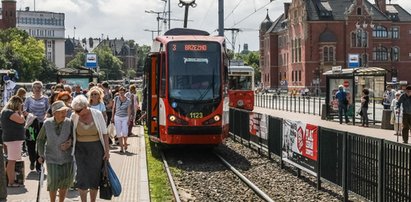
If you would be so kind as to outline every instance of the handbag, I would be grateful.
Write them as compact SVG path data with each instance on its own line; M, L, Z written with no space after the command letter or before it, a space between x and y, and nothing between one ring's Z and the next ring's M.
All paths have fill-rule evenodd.
M112 123L111 122L108 126L108 133L109 137L113 139L114 137L115 139L116 134L116 130L114 124Z
M111 199L113 195L112 190L109 179L108 178L108 174L107 161L105 161L102 170L102 176L99 187L100 198L103 199L107 200L111 200Z
M106 161L107 163L108 178L111 186L112 192L115 197L118 197L121 193L122 189L121 184L115 172L108 161Z

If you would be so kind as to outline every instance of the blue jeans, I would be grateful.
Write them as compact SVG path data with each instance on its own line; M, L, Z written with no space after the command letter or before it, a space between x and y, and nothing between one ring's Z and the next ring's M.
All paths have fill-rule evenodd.
M341 104L342 105L338 105L338 111L339 121L341 125L342 123L342 116L344 112L345 122L348 123L349 121L347 114L347 105Z

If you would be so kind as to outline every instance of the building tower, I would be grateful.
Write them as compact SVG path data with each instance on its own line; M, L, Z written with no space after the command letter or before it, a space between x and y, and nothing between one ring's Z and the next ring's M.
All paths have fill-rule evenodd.
M266 64L265 63L265 58L264 51L267 47L264 46L266 45L265 42L266 40L264 36L269 29L273 24L268 14L268 8L267 10L267 14L265 19L261 22L259 32L259 41L260 49L259 47L260 56L260 60L259 65L261 69L262 73L263 72L262 68L264 68ZM261 77L261 81L264 83L265 78L263 77L266 75L262 74Z
M2 13L1 28L4 29L16 27L16 1L14 0L2 0Z

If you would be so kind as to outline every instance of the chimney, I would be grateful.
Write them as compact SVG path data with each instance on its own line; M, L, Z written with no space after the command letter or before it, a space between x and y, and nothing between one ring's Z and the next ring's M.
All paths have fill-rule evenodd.
M385 13L386 11L386 0L375 0L375 3L381 12Z
M284 11L285 19L288 19L288 13L291 3L284 3Z

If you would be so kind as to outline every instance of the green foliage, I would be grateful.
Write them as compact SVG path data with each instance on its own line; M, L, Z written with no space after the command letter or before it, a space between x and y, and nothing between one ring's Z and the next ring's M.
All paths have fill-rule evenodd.
M137 53L138 55L138 59L137 70L138 72L142 72L143 71L143 67L145 63L145 59L146 59L148 53L150 52L151 48L151 47L147 45L142 45L144 46L139 46L138 49Z
M172 201L173 197L171 187L168 181L168 178L166 173L158 150L155 146L149 139L147 133L145 133L146 146L146 150L148 173L149 182L150 196L151 201L157 202L168 201Z
M111 50L108 46L104 45L105 46L100 47L97 49L95 49L96 55L97 53L99 68L100 66L100 71L104 72L104 78L101 79L103 80L117 80L122 79L125 74L125 72L121 70L122 65L122 61L120 59L113 55Z
M45 51L44 42L28 35L25 31L14 28L11 29L0 30L0 68L5 69L11 68L16 70L19 74L19 81L32 81L36 79L40 78L43 73L47 73L48 77L51 79L54 71L50 63L44 62L45 58Z
M255 80L256 82L261 80L261 70L259 66L259 58L260 56L258 51L251 51L246 54L236 54L236 57L234 58L244 61L244 64L250 66L254 68L255 78Z
M78 52L74 58L75 59L72 59L66 66L67 68L80 69L83 65L84 67L86 57L85 53L81 52Z

